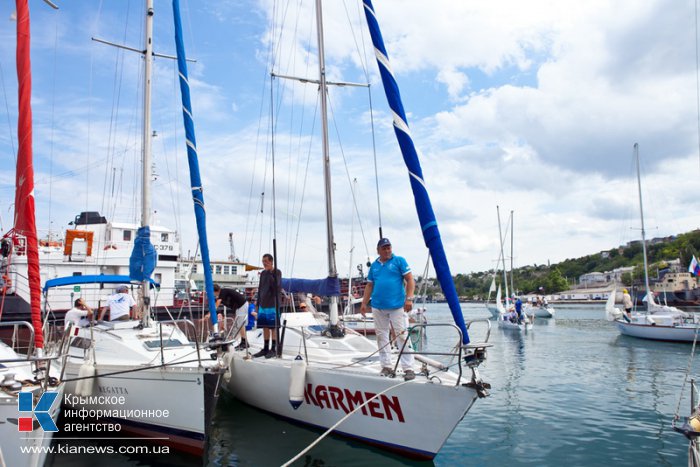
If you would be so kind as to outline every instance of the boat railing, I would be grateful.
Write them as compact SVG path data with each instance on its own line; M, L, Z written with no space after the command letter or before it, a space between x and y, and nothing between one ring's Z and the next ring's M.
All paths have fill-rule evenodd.
M20 339L20 329L25 328L29 333L29 337L27 340L27 346L26 350L27 360L33 351L35 332L33 325L26 321L10 321L6 322L0 322L0 327L13 327L10 346L13 351L17 352L21 351L21 345L20 341L25 339Z
M12 363L31 363L34 367L33 373L36 379L41 381L44 391L48 389L49 385L53 386L57 385L59 380L50 376L51 363L58 360L63 360L62 369L65 365L65 360L68 354L68 340L64 337L57 347L57 351L46 356L42 355L38 356L32 355L34 351L33 347L35 331L30 322L23 321L0 322L0 327L13 327L16 333L20 326L26 328L30 335L30 345L27 349L26 356L12 348L19 355L18 358L0 358L0 365Z
M482 322L488 326L484 341L471 343L463 345L463 335L461 329L453 323L420 323L410 326L407 332L409 337L414 330L426 332L428 328L444 327L454 329L458 339L452 351L448 352L415 350L409 345L410 337L405 339L399 351L399 355L393 369L395 374L401 357L405 353L412 353L415 359L422 363L422 371L426 376L430 375L430 366L437 371L447 371L452 366L456 366L458 375L456 385L459 385L463 377L463 363L473 369L485 359L485 349L492 345L487 343L490 337L491 325L488 319L469 320L465 325L468 330L472 324ZM457 361L453 364L447 365L430 357L448 357Z

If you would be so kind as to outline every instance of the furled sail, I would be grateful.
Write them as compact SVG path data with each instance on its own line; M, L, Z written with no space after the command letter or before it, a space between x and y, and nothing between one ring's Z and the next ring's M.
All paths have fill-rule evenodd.
M19 96L18 138L19 146L16 169L15 216L13 233L26 238L27 270L30 293L30 303L32 323L35 333L35 345L37 349L43 349L43 339L41 313L41 293L38 248L35 213L33 163L32 144L32 122L31 95L32 81L30 55L30 20L28 4L27 0L16 0L17 22L17 46L16 53Z
M282 288L289 293L309 293L320 296L340 296L340 280L336 277L328 277L324 279L313 279L283 278L282 281Z
M148 281L156 268L157 260L157 253L154 246L151 242L150 237L150 226L143 226L138 229L134 242L134 246L130 257L129 270L129 275L131 280L141 282Z
M213 283L206 230L206 215L201 178L199 169L194 126L192 115L186 58L182 33L180 14L179 0L172 0L175 29L175 36L180 84L183 108L183 115L186 137L187 152L191 186L198 234L205 279L205 290L208 298L208 307L211 320L216 330L217 318L213 287Z
M368 24L386 96L394 117L394 128L405 164L409 172L409 178L424 240L430 252L437 277L448 303L456 324L462 331L464 345L470 342L458 297L440 235L435 217L426 187L416 149L411 136L400 95L398 85L393 75L379 26L375 14L371 0L363 0L365 14Z

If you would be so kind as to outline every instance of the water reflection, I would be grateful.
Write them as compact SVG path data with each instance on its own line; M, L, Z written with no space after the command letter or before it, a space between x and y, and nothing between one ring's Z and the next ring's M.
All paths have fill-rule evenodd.
M324 432L288 422L244 404L225 395L221 400L215 417L212 437L215 441L210 449L210 465L223 466L253 466L280 465L292 458L321 435ZM323 440L294 465L313 466L340 465L354 466L383 465L389 466L410 465L432 466L434 462L413 462L379 449L342 438L330 436Z

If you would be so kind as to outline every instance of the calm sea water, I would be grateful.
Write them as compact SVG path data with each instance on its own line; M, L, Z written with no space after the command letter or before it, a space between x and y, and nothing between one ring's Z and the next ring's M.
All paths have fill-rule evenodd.
M494 344L480 370L483 378L492 384L491 396L477 401L434 460L434 465L516 466L686 465L687 441L671 429L692 345L646 341L620 336L614 325L605 321L602 303L598 308L587 306L558 306L555 319L538 319L532 332L521 334L492 327L490 342ZM208 465L273 466L286 462L318 437L319 432L282 421L223 396L216 412ZM374 448L337 438L327 437L295 466L384 466L417 464ZM145 456L100 456L100 465L201 465L201 459L172 454ZM94 457L65 454L51 457L46 465L65 466L94 465ZM452 322L447 304L428 304L428 316L431 323ZM447 350L445 331L434 329L428 337L429 349ZM463 305L466 320L489 316L484 305ZM687 415L689 404L686 396L681 405L681 415ZM700 375L700 366L694 362L691 374ZM473 330L473 341L484 330Z

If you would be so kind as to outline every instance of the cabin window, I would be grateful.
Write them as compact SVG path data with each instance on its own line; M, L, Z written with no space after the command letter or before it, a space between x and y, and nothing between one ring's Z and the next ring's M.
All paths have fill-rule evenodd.
M154 281L159 284L162 282L162 273L155 273L154 276Z
M75 276L82 276L82 272L73 272L72 275Z
M161 242L168 242L168 233L161 233Z
M216 265L215 268L215 274L221 274L222 272L222 266L220 265Z
M236 275L237 273L237 267L235 266L231 266L231 273L232 275Z
M123 240L126 241L131 241L132 236L132 232L129 230L124 230L123 233Z
M197 273L197 266L195 263L193 266L192 264L191 272L193 273Z
M229 275L230 269L231 268L227 265L223 266L223 274L225 275Z
M214 266L212 265L210 265L210 271L213 275L214 271Z

